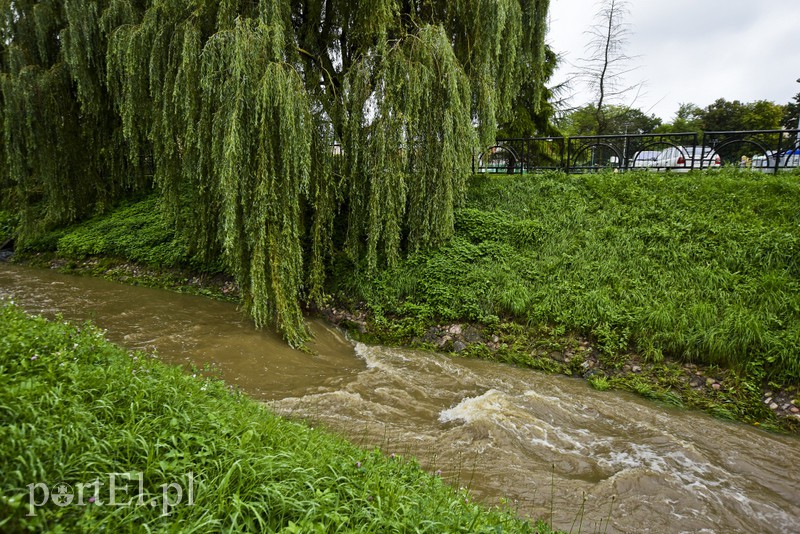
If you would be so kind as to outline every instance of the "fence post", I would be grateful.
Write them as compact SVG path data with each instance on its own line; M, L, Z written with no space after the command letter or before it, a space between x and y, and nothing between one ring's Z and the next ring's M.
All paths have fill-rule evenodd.
M567 141L567 148L566 157L567 155L566 161L564 167L565 173L569 174L570 170L571 153L572 143L572 138L568 136Z
M692 150L690 170L693 170L694 168L695 157L697 156L697 148L701 148L700 163L700 171L703 167L703 162L702 147L705 143L705 137L702 138L702 144L698 146L698 136L697 132L694 132L693 137L693 145Z
M776 174L779 172L780 160L780 155L782 146L782 142L783 134L778 135L777 148L775 155L774 173Z

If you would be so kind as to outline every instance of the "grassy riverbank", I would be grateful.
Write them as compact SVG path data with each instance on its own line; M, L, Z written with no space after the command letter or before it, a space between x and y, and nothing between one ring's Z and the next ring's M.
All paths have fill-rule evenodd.
M436 345L455 348L447 329L439 336L433 324L471 323L482 325L491 337L490 350L466 344L464 351L525 365L584 375L598 388L621 387L672 404L705 409L721 417L797 429L796 406L800 374L800 182L797 175L774 176L725 170L684 175L645 173L583 175L479 176L472 178L467 206L457 213L457 234L451 243L431 252L410 256L395 269L373 276L339 276L338 294L352 296L351 304L365 309L377 339L432 341Z
M13 306L0 307L0 424L0 463L5 466L0 481L0 530L6 532L30 531L73 532L115 531L244 532L550 532L545 525L524 523L508 513L475 505L464 492L447 487L439 478L423 472L413 461L360 449L332 435L272 415L261 406L215 380L187 374L144 353L130 353L104 340L101 332L90 325L76 327L27 316ZM57 494L73 494L72 503ZM117 488L111 505L111 483Z
M330 278L331 309L322 312L370 341L428 347L586 377L598 388L623 388L672 404L704 409L720 416L774 427L797 428L800 422L795 411L800 381L800 237L800 180L796 174L768 175L725 169L711 173L672 174L638 173L568 176L561 173L521 176L477 176L470 179L467 205L457 212L455 238L447 245L403 259L394 269L369 273L340 256L335 259ZM198 265L160 217L156 200L150 199L46 236L22 253L30 259L38 252L62 268L128 281L217 295L236 295L219 266Z
M376 278L367 276L345 279L344 292L362 299L378 317L434 317L443 321L470 320L488 324L509 318L527 325L554 325L592 337L600 351L609 355L633 350L655 362L668 355L699 363L755 370L762 367L770 377L796 381L800 378L800 209L800 181L797 176L769 176L728 172L711 174L663 175L644 173L568 176L553 174L544 176L476 177L472 181L468 206L457 214L457 238L434 252L412 256L395 270L383 272Z

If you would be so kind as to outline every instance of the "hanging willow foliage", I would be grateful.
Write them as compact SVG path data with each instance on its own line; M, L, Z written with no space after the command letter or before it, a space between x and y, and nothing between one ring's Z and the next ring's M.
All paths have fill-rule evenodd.
M71 221L83 213L80 206L88 186L73 173L79 169L76 154L80 147L81 128L76 104L71 97L71 81L69 71L59 57L58 31L63 25L62 15L55 2L26 2L19 5L24 14L16 17L5 13L4 20L6 27L3 33L14 37L5 43L3 63L4 70L0 82L3 105L3 136L6 164L7 180L17 187L22 206L20 215L23 226L22 238L43 229L44 225ZM16 3L7 3L7 9L17 8ZM18 33L22 38L18 41L14 38Z
M212 163L222 194L222 222L224 249L245 296L245 304L258 325L275 324L291 343L301 342L306 336L299 304L302 281L301 214L300 208L301 196L308 188L312 122L302 82L292 67L272 60L280 52L281 28L239 21L234 30L215 35L206 46L203 56L204 80L220 80L215 88L203 87L218 92L214 130L223 134L212 140L212 153L222 155Z
M20 240L24 241L49 227L70 222L104 208L117 199L145 186L144 173L131 172L124 156L124 139L105 87L106 21L106 3L82 0L33 2L13 0L0 3L3 43L0 49L0 78L3 154L2 179L15 199L21 215Z
M464 184L475 143L475 132L471 122L471 102L470 83L454 54L449 41L440 26L425 26L411 38L402 41L376 59L367 59L353 70L348 87L352 94L348 125L343 142L348 157L349 203L349 245L351 254L357 257L363 253L361 243L366 241L366 257L369 268L374 268L378 261L378 244L382 243L387 263L392 264L398 257L405 228L409 249L414 250L439 244L449 238L453 231L454 209L463 198ZM376 103L376 116L368 126L363 110L372 101Z
M506 121L523 80L527 88L543 84L547 0L346 1L222 0L0 0L0 143L0 185L21 201L23 236L31 236L46 227L81 218L135 192L155 188L163 198L164 213L205 263L221 257L242 288L244 305L258 326L273 325L294 345L308 338L301 311L303 299L318 303L324 300L326 272L336 251L346 251L356 268L372 269L396 263L403 253L441 244L453 234L454 210L462 200L474 148L492 142L498 121Z

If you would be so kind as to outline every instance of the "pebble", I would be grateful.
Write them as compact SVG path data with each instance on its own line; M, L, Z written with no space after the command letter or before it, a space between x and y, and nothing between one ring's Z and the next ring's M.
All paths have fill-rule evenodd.
M719 390L721 388L721 384L715 382L715 383L712 384L712 388L715 390Z
M797 414L795 413L800 413L800 408L799 408L796 406L792 406L790 409L791 412Z
M768 407L772 410L776 410L778 407L779 406L775 403L773 403Z
M632 366L632 371L635 373L640 373L642 369L640 366L636 365Z

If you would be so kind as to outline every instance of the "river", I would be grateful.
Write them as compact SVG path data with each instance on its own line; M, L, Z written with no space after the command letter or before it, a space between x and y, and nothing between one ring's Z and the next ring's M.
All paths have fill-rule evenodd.
M233 304L187 295L0 263L0 297L34 313L76 321L91 320L106 331L108 339L128 347L157 353L164 362L197 366L212 365L228 383L235 384L279 413L321 425L367 447L379 446L388 454L414 455L429 471L437 471L454 486L468 487L478 500L491 504L504 500L524 516L541 517L568 531L641 533L714 532L800 533L800 438L775 435L744 425L716 420L700 413L663 407L623 392L595 392L583 380L545 374L490 362L449 357L442 354L352 343L323 322L312 321L314 355L290 349L274 334L254 329Z

